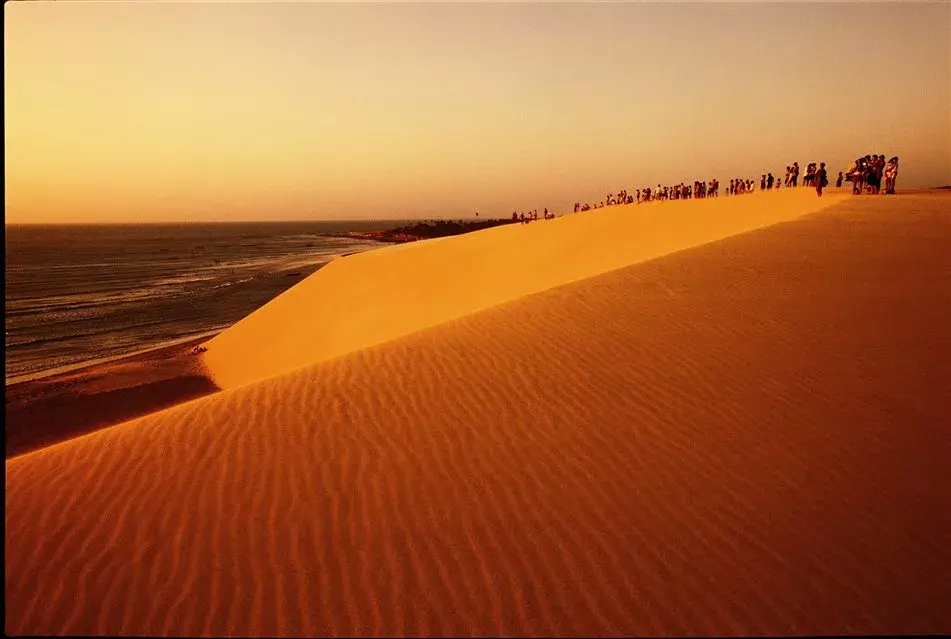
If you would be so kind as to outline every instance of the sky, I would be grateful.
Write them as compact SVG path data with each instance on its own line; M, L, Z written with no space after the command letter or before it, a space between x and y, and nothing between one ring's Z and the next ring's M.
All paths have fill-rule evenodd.
M502 216L531 209L567 212L575 202L597 202L618 189L702 179L781 174L786 164L826 161L834 176L860 154L900 156L899 188L951 184L951 3L589 3L45 2L25 1L4 4L5 136L5 219L7 223L224 221Z

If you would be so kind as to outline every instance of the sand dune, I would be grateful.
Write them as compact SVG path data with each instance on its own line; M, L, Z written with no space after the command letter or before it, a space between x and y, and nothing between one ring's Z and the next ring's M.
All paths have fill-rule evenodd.
M789 219L829 206L847 196L831 193L820 199L808 188L735 197L617 206L535 223L494 228L465 235L377 249L335 261L211 340L204 358L218 387L232 388L351 352L511 300L666 254Z
M829 211L524 297L382 344L63 443L7 461L6 632L11 634L308 635L750 634L933 633L951 631L951 614L942 594L951 570L947 489L951 440L947 362L951 362L948 199L853 198Z

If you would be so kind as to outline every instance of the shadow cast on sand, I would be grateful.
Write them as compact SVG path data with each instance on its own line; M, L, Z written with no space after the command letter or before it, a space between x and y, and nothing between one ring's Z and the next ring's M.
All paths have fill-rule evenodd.
M7 389L8 400L6 412L6 459L161 410L220 390L208 377L195 373L168 379L161 379L127 387L88 392L81 388L71 387L52 393L43 393L41 398L30 397L29 389L20 389L21 399L11 398L13 387Z

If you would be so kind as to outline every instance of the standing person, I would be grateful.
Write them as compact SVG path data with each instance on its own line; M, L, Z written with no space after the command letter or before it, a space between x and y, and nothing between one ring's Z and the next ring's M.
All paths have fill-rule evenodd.
M771 172L769 172L767 178L767 190L772 190L775 182L775 179Z
M767 179L765 174L762 174L761 177L760 186L760 190L762 191L766 190L767 186Z
M803 181L803 185L806 187L814 186L813 182L815 177L815 163L808 163L806 169Z
M895 194L895 184L898 173L898 157L896 156L888 161L885 170L885 187L884 194Z
M876 160L874 168L875 178L874 193L879 194L881 189L884 173L885 161L884 154L880 154L876 156Z
M836 188L841 188L843 181L843 172L839 172L838 175L836 182Z
M864 158L861 157L856 159L856 168L853 177L853 194L860 195L864 193L867 170L867 166Z
M814 175L815 186L818 196L821 197L823 188L828 185L827 172L823 161Z
M877 186L876 181L877 173L878 155L866 156L866 164L867 168L866 183L868 190L873 194L877 193Z
M796 187L798 182L799 168L798 162L794 162L791 169L791 173L790 182L789 186Z

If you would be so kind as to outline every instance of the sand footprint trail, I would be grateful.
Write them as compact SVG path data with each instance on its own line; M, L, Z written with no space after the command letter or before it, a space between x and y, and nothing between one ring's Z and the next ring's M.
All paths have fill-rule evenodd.
M951 303L945 294L951 225L946 198L854 199L821 213L506 302L401 338L231 390L7 461L6 632L13 634L315 635L542 634L712 635L949 632L951 616L940 597L951 563L946 516L949 445L946 362L951 361Z

